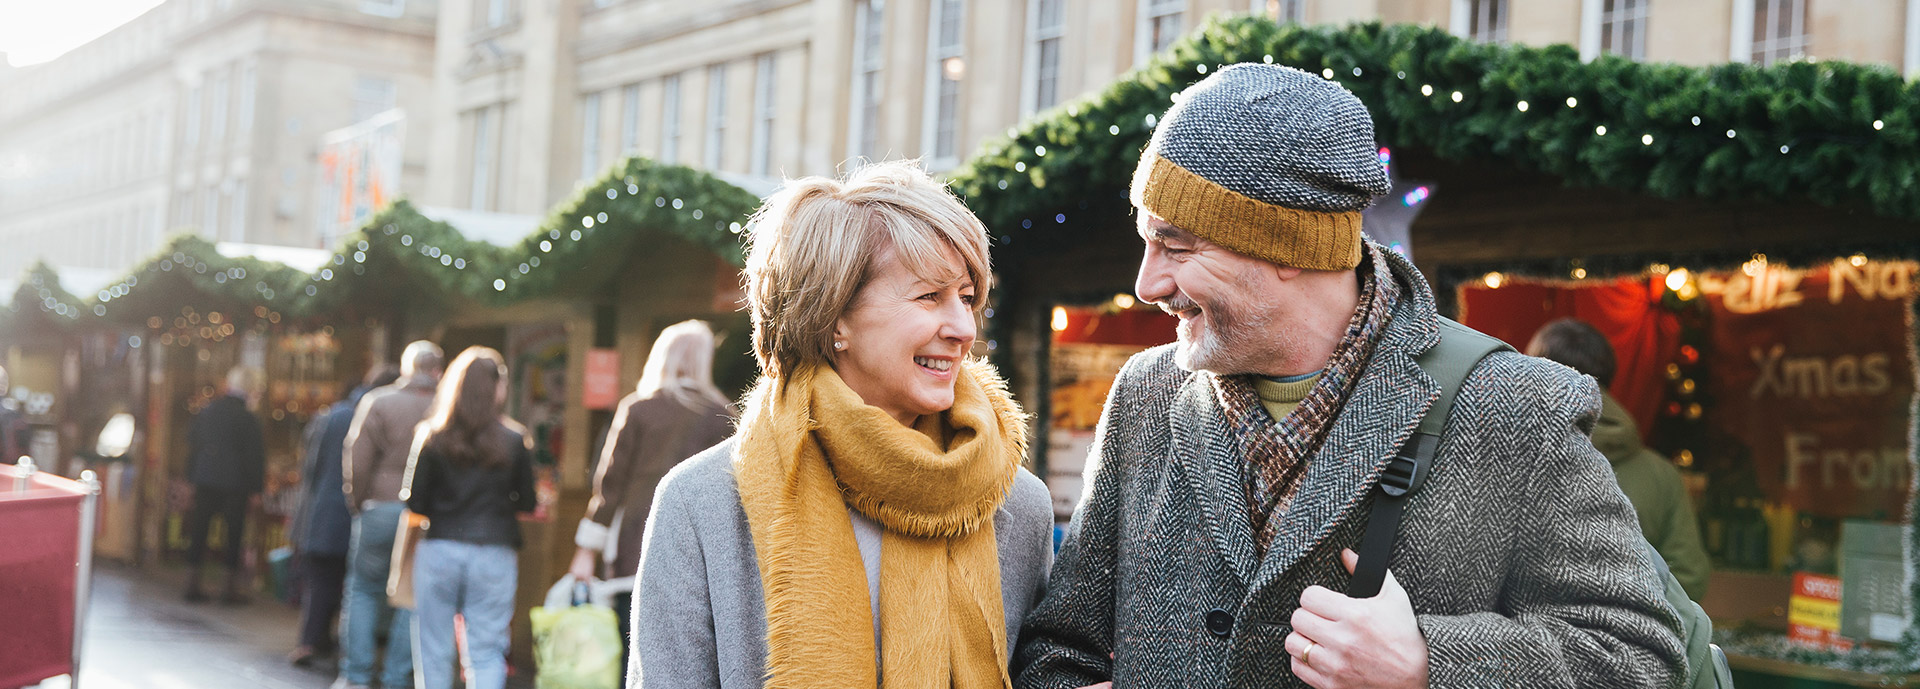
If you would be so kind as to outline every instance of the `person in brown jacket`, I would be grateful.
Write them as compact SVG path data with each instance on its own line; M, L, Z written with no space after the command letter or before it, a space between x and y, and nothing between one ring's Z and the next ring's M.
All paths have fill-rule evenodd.
M343 487L353 519L348 565L343 642L345 653L336 689L351 689L370 686L377 664L382 670L382 686L392 688L412 685L411 614L408 610L389 607L386 588L397 529L405 508L400 496L417 426L427 417L443 367L443 351L430 341L416 341L406 346L401 359L402 376L396 383L367 392L357 407L347 434L342 460ZM378 628L390 617L388 640L384 661L376 664Z
M579 580L632 578L637 570L644 527L658 481L675 465L730 436L736 411L711 380L715 337L706 322L690 320L667 327L653 345L635 392L621 401L595 473L594 492L574 539L579 547L569 571ZM625 637L630 594L618 594L613 602L620 615Z

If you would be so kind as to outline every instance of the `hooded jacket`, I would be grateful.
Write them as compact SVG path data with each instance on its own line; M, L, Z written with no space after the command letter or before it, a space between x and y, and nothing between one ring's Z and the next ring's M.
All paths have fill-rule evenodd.
M1603 395L1603 408L1592 435L1594 446L1609 460L1620 488L1634 507L1642 533L1661 555L1690 598L1697 601L1705 597L1711 562L1701 543L1696 519L1680 474L1670 461L1642 444L1637 427L1627 410L1609 395Z

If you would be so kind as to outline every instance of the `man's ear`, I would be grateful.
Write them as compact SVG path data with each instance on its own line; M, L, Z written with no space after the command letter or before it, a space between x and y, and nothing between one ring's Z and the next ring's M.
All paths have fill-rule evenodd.
M1285 282L1293 279L1303 273L1304 269L1276 264L1269 264L1277 277Z

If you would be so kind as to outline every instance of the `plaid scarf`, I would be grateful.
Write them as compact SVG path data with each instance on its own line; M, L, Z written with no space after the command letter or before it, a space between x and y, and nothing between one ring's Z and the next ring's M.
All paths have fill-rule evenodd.
M1214 390L1243 461L1238 466L1251 519L1257 555L1264 557L1267 548L1284 524L1274 516L1284 513L1306 472L1308 459L1317 451L1383 333L1401 290L1376 245L1367 245L1367 259L1359 266L1360 299L1343 338L1313 388L1295 410L1280 420L1273 419L1261 402L1254 385L1255 375L1212 376Z

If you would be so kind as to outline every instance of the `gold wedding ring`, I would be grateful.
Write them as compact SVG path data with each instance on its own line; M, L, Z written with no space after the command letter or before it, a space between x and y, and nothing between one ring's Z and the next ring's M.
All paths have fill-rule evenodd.
M1303 664L1310 665L1310 656L1313 649L1317 646L1317 642L1309 640L1309 644L1301 654L1300 659Z

